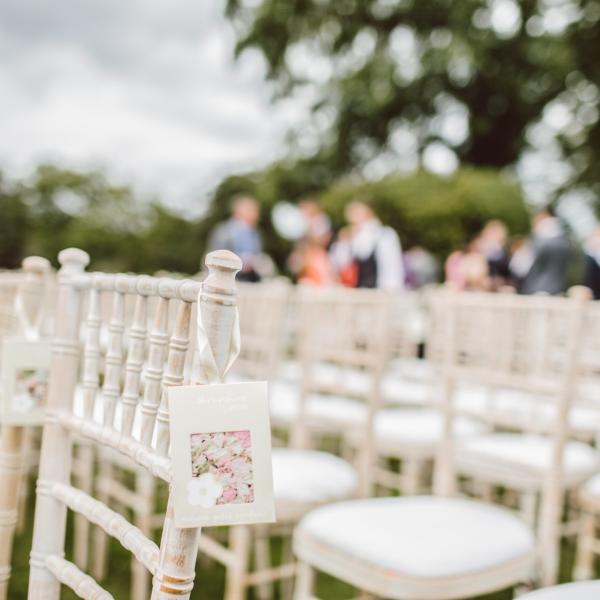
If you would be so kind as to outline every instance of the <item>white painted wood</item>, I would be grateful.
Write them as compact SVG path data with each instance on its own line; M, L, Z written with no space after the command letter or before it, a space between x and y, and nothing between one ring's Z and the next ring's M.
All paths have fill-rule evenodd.
M4 600L7 596L11 562L13 538L18 519L19 503L23 512L22 500L27 498L26 488L27 484L27 454L31 451L32 441L31 432L23 427L4 423L0 431L0 600ZM50 270L50 263L44 258L32 256L23 260L23 272L18 281L14 303L15 325L20 329L20 333L31 338L41 336L41 326L44 308L43 303L45 282Z
M571 399L574 395L584 319L588 305L581 299L541 298L476 294L456 294L440 296L446 327L441 329L437 349L443 348L443 410L445 425L435 479L435 489L440 496L453 494L456 473L465 473L465 463L457 445L452 442L451 420L457 410L454 400L457 383L469 382L489 387L492 391L503 386L550 398L554 411L551 421L530 420L530 425L536 428L544 427L552 448L551 459L539 490L542 496L537 548L514 561L493 564L486 570L447 577L427 577L388 571L385 567L357 558L360 554L355 546L342 547L331 544L315 530L304 531L302 521L296 530L295 551L302 561L296 596L298 600L312 597L310 569L319 569L378 596L401 599L442 600L475 596L516 585L531 576L534 559L538 559L544 584L555 578L564 490L563 457L569 433L568 418ZM493 465L488 463L478 471L473 468L467 474L488 482ZM498 417L497 409L493 405L483 415L490 424ZM431 550L436 553L453 550L441 544ZM384 527L379 535L386 536Z
M210 275L203 284L191 281L135 276L80 273L87 257L75 249L61 253L62 268L57 329L50 384L50 419L45 427L31 563L29 600L58 600L61 580L87 598L103 598L101 589L75 565L56 561L63 551L66 506L120 541L154 577L152 597L158 600L188 598L193 585L199 530L179 530L173 526L171 505L167 508L160 551L148 538L153 522L150 505L145 515L143 531L91 495L69 485L70 457L70 433L131 459L146 471L152 482L151 474L168 481L170 477L168 430L169 417L165 387L182 383L190 349L190 320L193 304L198 301L213 353L220 368L229 362L229 343L235 318L235 274L242 264L231 252L215 252L206 257ZM86 333L81 371L78 364L79 306L86 294L87 301ZM99 298L103 295L111 304L105 355L102 345L103 313ZM82 374L83 410L76 415L71 404L80 370ZM146 356L146 313L151 300L158 301ZM143 375L144 379L144 397L140 407L141 420L140 439L135 438L134 424ZM174 324L169 326L169 305L172 301L179 304ZM152 498L154 486L141 486L138 497ZM102 400L102 421L97 420L95 402L97 397ZM138 570L137 593L144 589L143 573ZM101 493L110 483L110 477L103 477ZM101 372L104 376L102 390L97 390ZM83 472L91 466L88 458L83 461ZM127 306L133 306L132 314L127 312Z
M100 587L91 577L82 572L73 564L59 556L53 555L46 556L45 565L49 572L53 574L56 580L68 586L81 598L85 600L114 600L113 596Z
M59 254L61 269L59 273L59 293L48 396L48 411L69 409L75 390L79 360L79 320L80 296L70 283L70 276L82 272L90 257L83 251L76 249L66 249ZM36 503L33 540L30 563L29 600L58 600L60 592L60 583L46 565L47 556L63 554L66 519L66 507L47 495L39 494ZM49 421L44 427L39 475L41 480L68 484L70 475L71 441L59 424Z
M230 342L236 313L235 296L235 275L241 267L241 260L229 251L218 251L209 254L205 261L210 273L203 283L199 299L199 308L206 333L217 366L222 372L230 359ZM173 509L170 497L161 540L159 563L153 584L152 600L172 600L174 596L183 600L189 600L193 584L200 529L177 529L173 523ZM179 364L183 367L183 357L178 346L172 347L169 358L169 371L173 377L168 381L174 381ZM178 319L180 328L189 316L180 309Z

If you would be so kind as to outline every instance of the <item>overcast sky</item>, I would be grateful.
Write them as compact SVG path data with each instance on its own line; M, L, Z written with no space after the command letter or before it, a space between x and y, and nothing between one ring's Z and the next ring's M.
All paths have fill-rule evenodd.
M264 165L283 152L284 132L307 116L301 103L292 101L270 105L270 89L265 82L263 60L256 54L246 53L238 63L233 60L234 34L224 16L222 1L182 0L161 3L153 0L62 0L58 4L49 0L1 0L0 11L0 167L7 175L24 176L43 160L78 168L102 168L116 181L131 183L146 194L154 193L169 203L196 212L206 194L225 174Z

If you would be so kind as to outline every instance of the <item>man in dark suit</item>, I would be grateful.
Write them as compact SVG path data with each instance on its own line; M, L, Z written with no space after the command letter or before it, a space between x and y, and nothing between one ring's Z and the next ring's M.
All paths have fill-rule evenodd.
M567 287L567 276L571 251L570 243L559 220L555 216L552 208L547 208L534 214L531 246L533 253L533 263L521 283L519 291L524 294L546 293L553 295L564 293Z
M600 300L600 228L597 228L589 239L585 249L584 278L584 285L588 287L591 291L595 300Z

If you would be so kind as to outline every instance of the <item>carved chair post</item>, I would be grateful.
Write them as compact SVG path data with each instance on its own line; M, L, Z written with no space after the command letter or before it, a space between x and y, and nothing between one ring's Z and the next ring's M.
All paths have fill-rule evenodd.
M199 298L198 307L211 349L218 369L223 372L230 359L230 343L236 316L235 287L235 275L241 267L241 260L234 254L228 251L217 251L209 254L205 261L210 273L203 283ZM169 497L160 547L159 561L153 583L152 600L189 600L193 586L200 528L180 529L175 527L173 521L173 505ZM165 377L166 384L178 384L177 377L183 369L183 360L186 356L179 353L178 339L172 339ZM163 393L157 419L159 451L168 452L168 412L166 389ZM189 319L189 315L184 315L180 312L178 319Z
M5 600L7 596L14 533L17 522L20 488L26 483L24 470L25 428L17 425L3 424L0 433L0 600ZM19 306L30 324L38 321L38 316L42 314L43 308L42 304L44 289L44 280L50 269L50 263L44 258L33 256L26 258L23 262L24 277L18 286L15 309ZM27 330L27 324L21 323L21 334L32 336L37 332Z
M71 452L71 438L60 425L52 420L53 411L68 409L73 399L75 389L79 349L79 328L80 292L69 284L70 277L80 274L89 262L89 255L80 249L70 248L60 252L59 291L48 395L48 417L44 428L42 440L42 452L37 489L37 497L32 548L30 560L29 600L58 600L60 593L60 582L49 569L45 558L49 555L62 555L64 543L67 507L48 493L48 481L69 483Z

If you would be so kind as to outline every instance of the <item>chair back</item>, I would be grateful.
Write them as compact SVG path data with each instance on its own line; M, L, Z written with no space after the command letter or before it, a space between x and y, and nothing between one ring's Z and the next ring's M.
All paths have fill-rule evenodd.
M63 556L67 508L83 516L115 538L153 574L153 600L189 599L193 585L199 530L174 528L171 498L166 511L160 547L124 518L96 499L71 485L71 435L82 436L105 448L118 451L158 478L168 482L170 478L168 387L205 380L203 373L184 370L194 346L195 328L192 321L192 309L197 303L217 367L223 369L229 359L231 335L236 316L234 275L240 267L240 260L231 252L221 251L208 254L209 275L204 282L143 276L83 272L89 258L82 250L68 249L60 253L59 292L49 387L48 416L43 435L35 517L29 588L29 600L59 600L61 584L65 584L81 597L96 600L113 598L91 578ZM134 306L131 320L125 318L125 309L131 302ZM168 319L173 304L175 309L175 319ZM154 315L148 316L149 306L154 306ZM105 330L107 339L102 343L101 334ZM80 332L84 329L82 350ZM107 311L101 302L111 305Z
M439 333L443 338L442 390L441 394L444 419L443 436L435 466L434 487L435 493L447 495L453 492L455 484L452 420L460 409L458 400L462 385L477 386L487 391L487 403L478 415L492 427L545 435L550 445L550 458L542 486L538 535L540 547L543 551L543 568L545 573L554 573L563 504L564 482L563 468L565 447L570 435L569 420L571 405L576 393L584 326L589 305L584 299L500 294L440 292L435 300L437 313L446 316ZM507 391L522 393L523 402L533 407L530 412L523 414L513 401L506 407L501 394Z

